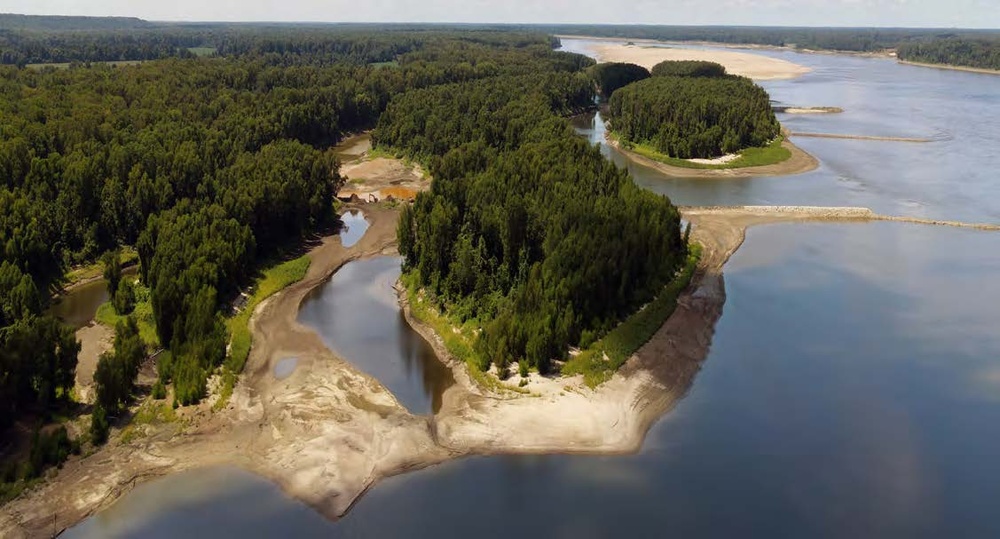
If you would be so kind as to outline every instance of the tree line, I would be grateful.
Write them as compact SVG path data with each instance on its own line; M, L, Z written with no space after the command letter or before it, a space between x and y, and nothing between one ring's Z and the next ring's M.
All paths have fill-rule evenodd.
M1000 38L990 39L974 39L950 38L927 42L906 44L898 48L898 57L903 60L921 63L928 63L970 67L985 69L1000 70Z
M372 136L375 143L429 163L433 181L431 191L419 194L413 205L403 209L397 233L406 271L449 313L461 321L473 320L482 330L474 344L477 363L484 370L493 364L504 374L514 360L545 373L553 369L553 361L566 358L570 346L589 344L655 295L673 277L687 250L679 232L679 214L668 198L639 189L630 178L574 133L562 116L593 101L593 79L583 71L563 72L541 66L532 74L483 80L409 92L393 100Z
M773 112L767 92L747 78L727 75L721 65L714 67L695 62L665 62L653 68L654 73L668 73L634 83L615 92L609 103L608 117L612 131L626 144L646 144L663 154L678 158L710 158L739 151L746 148L764 146L780 134L780 126Z

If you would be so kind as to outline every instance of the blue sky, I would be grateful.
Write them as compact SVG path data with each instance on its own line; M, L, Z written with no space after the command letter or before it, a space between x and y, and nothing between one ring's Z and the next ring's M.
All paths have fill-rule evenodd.
M335 22L352 21L403 22L541 22L753 25L958 27L981 28L1000 28L1000 0L633 0L629 2L610 0L427 0L420 2L396 0L5 0L0 0L0 12L40 14L133 16L153 20L238 21L314 21Z

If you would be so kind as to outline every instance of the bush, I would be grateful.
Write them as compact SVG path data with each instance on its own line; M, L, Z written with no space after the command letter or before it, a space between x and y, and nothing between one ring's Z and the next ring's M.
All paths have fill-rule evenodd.
M207 373L199 364L198 359L195 355L189 354L179 358L174 368L175 401L182 405L197 404L207 393Z
M522 378L527 378L529 374L529 365L527 361L522 359L518 362L518 366L519 374Z
M152 389L152 397L157 400L165 399L166 395L166 389L162 381L158 380L154 385Z
M70 440L65 426L61 426L48 434L42 434L36 429L34 436L30 456L30 468L31 476L40 476L49 466L61 466L73 450L73 444Z
M115 310L119 315L123 316L132 312L135 306L136 301L134 284L128 280L123 280L119 285L117 291L112 299L112 303Z
M96 446L102 445L107 442L110 428L108 421L106 412L102 406L98 405L95 408L91 418L91 424L90 431L92 443Z

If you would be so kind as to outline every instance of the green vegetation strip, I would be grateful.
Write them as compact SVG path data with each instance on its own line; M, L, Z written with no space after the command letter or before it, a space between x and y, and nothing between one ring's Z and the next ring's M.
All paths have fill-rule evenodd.
M253 294L240 312L227 320L227 328L231 337L230 352L224 365L223 383L219 398L213 408L217 410L224 408L232 394L237 375L241 373L248 358L252 344L252 335L248 324L255 308L264 300L286 287L303 279L307 272L311 262L307 255L281 263L264 270L263 275L258 281Z
M135 317L139 330L140 338L147 348L154 350L161 347L156 329L155 319L150 298L150 289L137 281L134 286L136 299L134 309L130 314ZM96 321L112 329L116 327L119 322L125 320L128 315L122 316L117 313L111 301L108 301L99 306L95 316ZM131 279L135 277L125 277Z
M671 166L694 169L705 169L720 170L771 165L783 162L791 158L791 151L782 146L783 137L779 137L765 147L753 147L742 150L737 159L723 164L707 164L694 162L687 160L670 157L657 151L647 144L639 144L631 145L623 144L623 148L639 155Z
M569 360L562 368L562 373L566 375L582 374L587 385L592 388L610 379L614 373L625 363L632 354L649 341L675 310L678 296L687 288L695 271L701 252L701 245L692 244L684 267L678 276L670 282L656 298L641 310L635 313L589 348Z
M482 363L472 344L478 327L473 319L464 324L458 325L446 315L441 313L433 304L422 296L418 277L415 272L403 273L401 280L406 289L411 316L418 321L430 327L442 340L446 349L452 356L465 363L470 377L482 388L491 391L509 391L526 394L531 393L523 388L506 384L479 368Z

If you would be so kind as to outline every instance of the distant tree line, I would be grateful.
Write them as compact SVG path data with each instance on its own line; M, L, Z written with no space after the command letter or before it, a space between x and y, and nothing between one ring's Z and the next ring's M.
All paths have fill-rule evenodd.
M668 73L634 83L615 92L610 101L608 117L612 131L626 143L650 145L660 153L677 158L709 158L736 152L745 148L766 145L780 134L780 126L772 110L767 92L747 78L724 75L724 68L717 64L690 62L665 62L654 67L653 73Z
M788 47L794 47L799 49L862 52L873 52L897 48L906 44L956 38L994 40L1000 38L1000 30L949 29L780 27L698 26L622 25L564 25L516 25L515 28L559 35L574 35L631 39L650 39L666 41L702 41L733 44L749 44Z
M1000 38L994 39L973 39L951 38L922 43L912 43L901 46L898 50L898 57L903 60L915 62L971 67L985 69L1000 70Z

